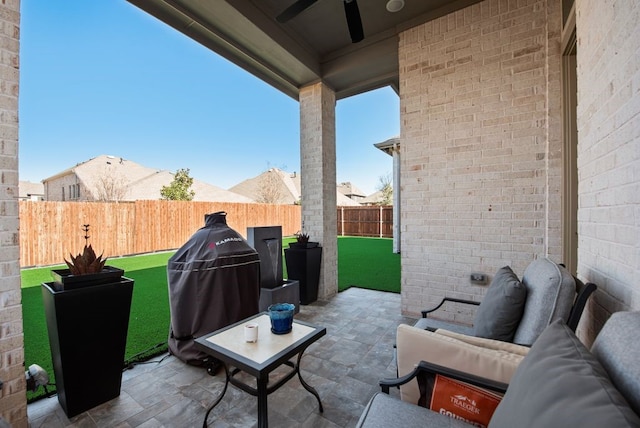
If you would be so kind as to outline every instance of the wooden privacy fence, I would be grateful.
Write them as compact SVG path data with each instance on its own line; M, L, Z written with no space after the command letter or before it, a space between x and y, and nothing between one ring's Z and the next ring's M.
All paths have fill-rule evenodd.
M393 206L374 206L346 207L338 207L337 218L338 235L346 236L393 237Z
M147 200L143 201L111 203L97 202L41 202L19 201L20 235L20 259L21 267L50 265L64 263L63 258L69 259L69 254L81 252L85 242L81 225L90 224L89 241L96 252L109 257L176 249L183 245L196 230L204 226L204 214L220 211L227 211L227 224L246 238L246 227L282 225L283 236L289 236L299 231L301 223L301 206L284 205Z

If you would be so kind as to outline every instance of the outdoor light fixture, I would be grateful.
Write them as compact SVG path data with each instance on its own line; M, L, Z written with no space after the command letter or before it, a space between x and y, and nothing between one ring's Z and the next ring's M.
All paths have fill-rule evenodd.
M403 8L405 4L404 0L389 0L386 5L386 9L390 12L394 13L399 11Z
M49 382L49 377L47 372L40 366L36 364L32 364L25 373L27 386L27 390L35 392L39 386L43 386L46 393L47 389L46 386Z

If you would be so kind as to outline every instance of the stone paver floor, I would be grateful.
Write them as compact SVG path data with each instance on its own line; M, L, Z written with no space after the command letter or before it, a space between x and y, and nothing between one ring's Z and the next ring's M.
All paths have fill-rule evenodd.
M395 365L393 347L397 325L416 321L400 315L400 295L356 288L351 288L327 300L322 300L303 306L295 318L325 326L328 333L307 349L302 358L301 367L303 378L319 392L325 412L319 413L316 399L304 389L296 376L268 397L269 423L271 427L353 427L371 396L379 390L378 380L383 377L395 377ZM221 369L215 376L208 375L204 369L187 365L175 357L166 355L153 358L151 364L141 364L124 372L121 395L115 399L70 419L66 417L55 396L32 403L28 407L30 427L119 427L201 427L207 410L220 394L224 385L224 373ZM257 399L229 384L225 397L208 417L208 427L252 427L257 425Z

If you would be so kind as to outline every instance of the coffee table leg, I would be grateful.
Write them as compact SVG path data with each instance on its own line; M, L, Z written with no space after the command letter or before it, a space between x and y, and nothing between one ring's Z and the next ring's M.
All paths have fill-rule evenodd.
M319 395L316 390L304 381L301 375L300 368L300 361L302 356L302 352L301 351L298 355L297 364L297 369L299 379L301 383L304 388L315 396L318 402L319 406L319 410L322 414L323 408Z
M268 428L267 396L268 376L263 378L257 378L258 413L258 428Z

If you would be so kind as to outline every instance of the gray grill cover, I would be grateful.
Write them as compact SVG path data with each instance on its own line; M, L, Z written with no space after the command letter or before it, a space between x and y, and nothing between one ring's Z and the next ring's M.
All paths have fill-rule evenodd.
M258 254L247 242L244 238L226 225L226 212L205 215L205 226L197 231L168 261L167 269L171 318L171 325L168 342L169 352L188 364L203 365L208 358L207 354L195 348L194 339L258 313L259 309L260 281L260 262Z

